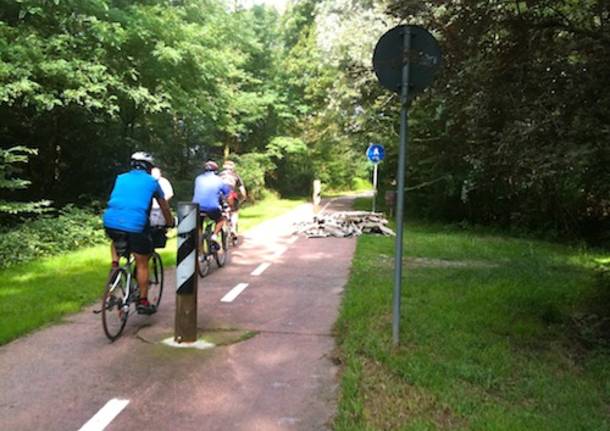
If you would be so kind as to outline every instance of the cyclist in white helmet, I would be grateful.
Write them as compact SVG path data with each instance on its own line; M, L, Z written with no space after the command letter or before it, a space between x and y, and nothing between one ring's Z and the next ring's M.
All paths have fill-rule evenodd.
M136 152L130 157L130 171L117 176L108 202L108 206L103 216L103 221L106 232L112 240L111 251L113 267L118 266L119 256L114 242L128 243L128 248L134 255L137 268L137 277L140 293L140 298L137 308L138 313L145 314L153 314L156 310L154 305L149 303L147 298L149 278L148 269L148 260L153 251L153 246L150 234L149 216L153 198L158 202L164 218L171 227L174 223L172 213L164 197L164 193L156 179L151 176L151 171L154 166L154 160L150 154L143 152Z
M227 201L231 209L231 221L233 226L237 226L238 220L238 214L240 203L244 201L247 197L247 195L244 183L240 176L236 173L234 161L226 160L223 165L223 169L218 176L231 188Z

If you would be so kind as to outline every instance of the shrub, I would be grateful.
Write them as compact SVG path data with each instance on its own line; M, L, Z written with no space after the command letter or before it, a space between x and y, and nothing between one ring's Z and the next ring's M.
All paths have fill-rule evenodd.
M247 190L248 196L248 200L258 200L262 198L265 188L265 176L275 168L274 164L270 159L268 155L264 153L247 153L237 156L231 156L230 159L235 161L237 166L236 170L242 179Z
M105 236L100 215L87 210L68 205L55 217L45 216L30 222L26 222L2 233L0 237L0 268L8 267L17 263L28 261L36 258L54 255L103 242Z

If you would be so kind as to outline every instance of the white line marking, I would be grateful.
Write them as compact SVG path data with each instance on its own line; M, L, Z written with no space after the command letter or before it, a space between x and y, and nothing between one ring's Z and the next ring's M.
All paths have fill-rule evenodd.
M252 276L258 276L262 274L271 264L271 262L265 262L263 263L262 263L253 271L251 273Z
M224 296L221 300L221 302L231 302L244 290L248 287L248 283L239 283Z
M290 244L294 244L298 239L298 236L294 235L296 236L294 236L288 240L289 245Z
M282 247L272 254L272 257L278 257L282 255L287 249L287 247Z
M78 431L100 431L104 430L117 415L129 404L129 400L115 399L108 401L104 407L100 410L86 423Z

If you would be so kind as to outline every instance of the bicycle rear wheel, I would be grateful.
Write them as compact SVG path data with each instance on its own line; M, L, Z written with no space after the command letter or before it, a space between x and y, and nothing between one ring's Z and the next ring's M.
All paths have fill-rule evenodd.
M200 277L205 277L208 273L210 268L209 253L209 244L208 239L206 234L203 234L201 238L197 255L197 271Z
M162 260L160 256L157 252L153 252L149 260L149 277L148 298L149 302L155 306L158 309L161 299L163 291L164 273Z
M112 341L118 338L121 334L126 324L129 313L129 308L124 306L127 293L127 286L128 276L127 271L123 268L116 268L111 271L106 286L102 302L102 323L104 331L107 337Z

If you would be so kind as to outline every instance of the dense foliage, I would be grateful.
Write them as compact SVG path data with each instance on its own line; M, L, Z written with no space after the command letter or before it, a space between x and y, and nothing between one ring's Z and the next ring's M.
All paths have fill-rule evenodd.
M374 42L387 29L400 22L417 23L429 29L438 37L444 55L442 72L430 90L411 105L410 112L410 136L408 178L410 208L430 217L532 229L608 242L610 227L610 73L610 5L603 1L488 1L468 0L457 2L388 1L375 6L356 1L342 0L342 8L328 8L333 19L332 33L351 28L352 22L378 32L373 42L359 32L340 32L342 39L333 49L341 49L340 76L333 91L351 108L343 109L342 124L353 142L378 141L390 148L387 184L394 178L399 100L379 86L370 69L370 56ZM368 46L364 56L354 46ZM324 1L320 11L337 1ZM329 105L327 115L337 112ZM337 125L334 118L324 124Z
M205 158L254 153L260 158L266 155L267 147L295 115L278 86L275 71L278 63L276 43L279 21L276 11L263 8L229 11L221 1L144 1L132 2L103 0L71 1L24 0L1 2L0 8L0 115L3 119L0 129L0 148L19 145L38 150L38 155L29 165L30 197L51 199L60 203L106 196L114 174L124 168L130 153L144 148L157 156L169 177L177 179L192 178Z
M105 199L115 174L123 169L130 153L141 148L155 153L169 178L186 194L204 158L235 158L254 199L268 186L286 194L306 194L315 176L332 188L349 187L354 177L366 177L367 169L363 154L370 141L386 145L388 156L380 171L386 188L395 177L399 100L378 85L370 66L374 43L386 30L401 22L418 23L430 29L439 38L444 54L442 71L434 85L410 107L410 140L407 177L409 209L428 217L531 229L599 240L608 239L610 213L610 73L609 3L601 0L581 0L424 2L412 0L365 2L357 0L301 0L291 3L283 15L261 5L247 10L216 0L0 0L0 148L3 152L17 146L38 151L20 177L32 182L28 191L0 191L0 197L30 201L50 199L58 204Z
M0 232L0 268L7 267L20 262L25 262L37 258L54 255L74 250L81 247L97 244L103 241L105 235L102 226L100 217L97 213L76 208L68 205L56 216L45 216L32 222L23 224L16 228Z

